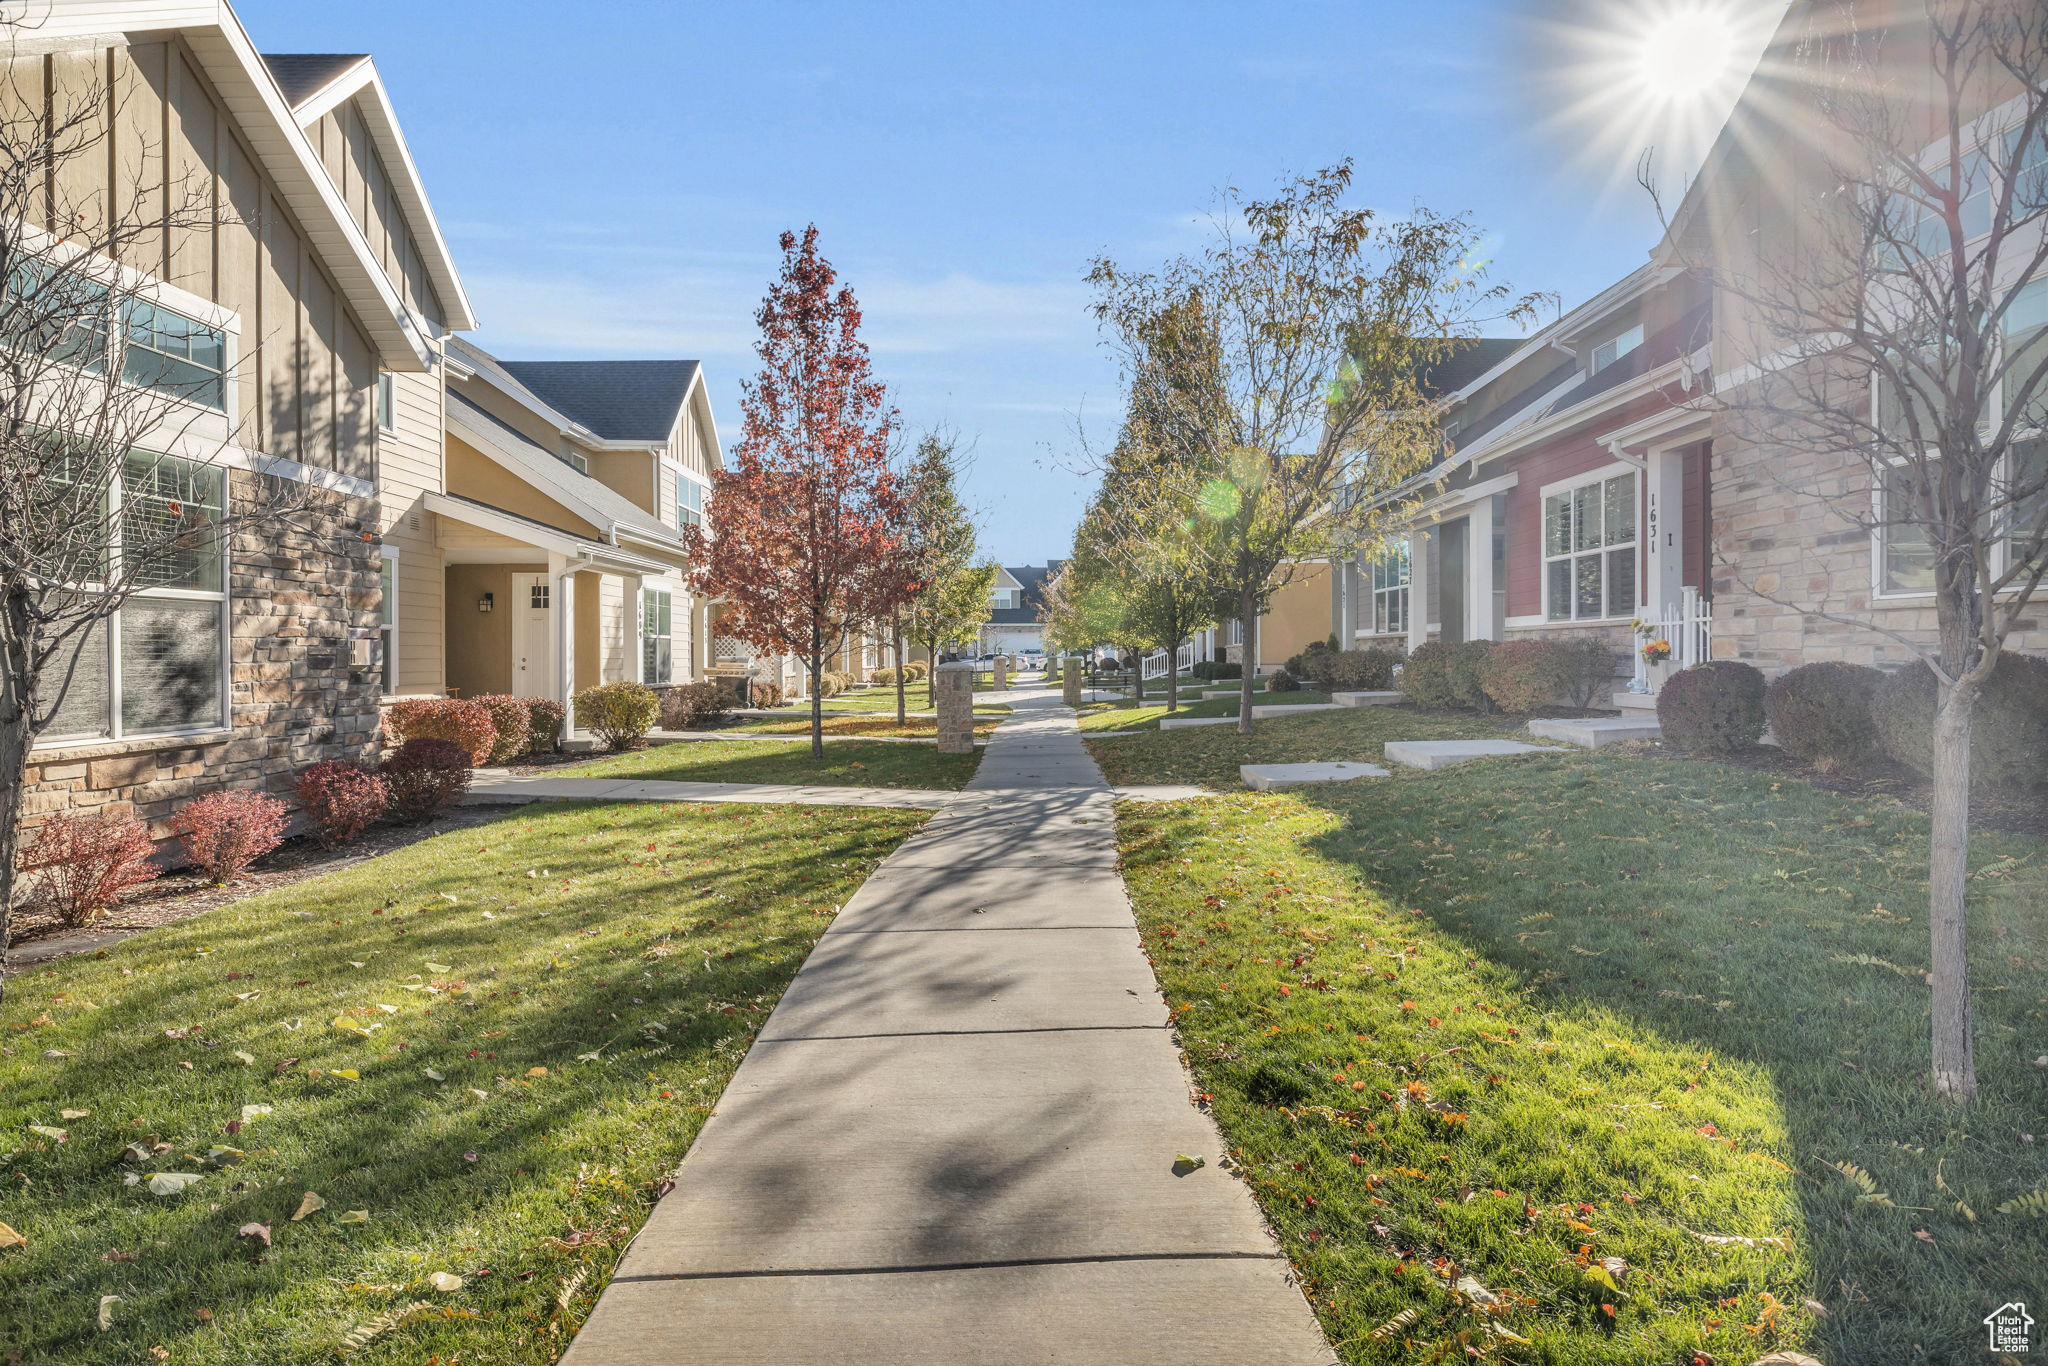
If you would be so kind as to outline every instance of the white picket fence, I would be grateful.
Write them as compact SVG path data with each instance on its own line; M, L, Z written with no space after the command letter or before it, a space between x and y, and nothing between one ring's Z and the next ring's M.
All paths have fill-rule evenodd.
M1705 662L1712 658L1712 624L1711 603L1700 598L1697 588L1684 587L1679 602L1666 606L1662 613L1643 618L1652 631L1638 640L1634 655L1634 677L1629 690L1638 693L1652 693L1651 667L1640 648L1649 641L1661 639L1670 643L1672 650L1669 660L1658 666L1666 677L1678 670Z
M1141 659L1141 677L1147 681L1165 677L1171 672L1184 673L1191 669L1196 659L1197 648L1193 640L1182 642L1176 651L1156 650Z

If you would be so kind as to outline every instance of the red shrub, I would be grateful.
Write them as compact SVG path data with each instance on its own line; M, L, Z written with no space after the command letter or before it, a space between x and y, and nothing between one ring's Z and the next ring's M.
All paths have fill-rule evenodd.
M1518 638L1501 642L1481 663L1478 675L1485 694L1506 713L1525 714L1554 706L1570 684L1571 661L1560 643L1541 638Z
M532 721L529 703L512 695L479 695L472 700L487 711L496 730L497 740L486 759L489 763L500 766L527 751Z
M551 699L531 698L522 700L527 704L529 711L528 753L553 753L558 748L566 714L563 705Z
M487 762L499 740L490 710L476 701L450 698L406 698L392 705L385 713L384 728L390 737L401 744L415 739L434 738L452 742L468 752L472 765Z
M58 811L44 820L21 853L20 868L34 877L29 903L52 913L66 926L84 926L114 904L126 887L156 879L162 870L149 860L155 849L146 824L130 817Z
M218 885L226 882L244 872L252 863L281 843L289 820L289 806L276 797L249 789L217 791L189 802L176 813L170 826L180 836L186 860Z
M471 768L468 753L453 742L431 737L409 740L381 764L379 774L387 786L390 816L402 822L417 823L459 800L469 787Z
M312 765L298 774L294 785L301 805L325 847L333 849L352 841L386 812L390 800L385 781L369 768L344 760L331 760Z

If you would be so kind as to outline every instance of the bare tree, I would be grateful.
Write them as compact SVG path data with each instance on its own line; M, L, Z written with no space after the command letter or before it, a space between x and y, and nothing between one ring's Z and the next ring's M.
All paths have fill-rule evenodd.
M1930 876L1933 1086L1960 1103L1976 1096L1965 918L1973 710L2048 571L2048 63L2048 7L2035 0L1912 0L1880 28L1861 25L1870 7L1837 0L1814 7L1800 41L1766 63L1771 102L1756 117L1777 120L1783 139L1745 126L1752 144L1769 145L1746 189L1713 196L1673 237L1716 284L1720 333L1740 351L1718 365L1736 378L1708 401L1732 434L1759 449L1786 497L1860 531L1910 587L1932 594L1933 630L1897 630L1872 614L1867 591L1803 602L1767 582L1744 585L1771 602L1878 633L1925 663L1936 679Z
M1199 579L1221 585L1235 603L1245 636L1238 732L1250 734L1259 616L1296 562L1325 559L1370 536L1386 513L1373 498L1428 469L1441 457L1440 406L1422 389L1421 375L1489 321L1531 318L1539 297L1516 298L1474 266L1476 233L1466 220L1418 209L1405 219L1381 221L1369 210L1345 205L1353 170L1350 161L1285 183L1271 200L1249 200L1226 190L1209 248L1152 273L1128 271L1105 257L1094 262L1095 313L1130 382L1142 382L1146 437L1161 450L1148 507L1137 508L1134 522L1175 540L1169 556L1199 561Z
M236 533L276 527L304 502L304 486L264 476L233 477L224 458L236 435L225 408L226 360L192 348L216 346L155 306L156 279L149 269L177 233L203 232L219 221L210 182L178 185L160 146L114 155L111 130L121 125L123 97L100 76L42 89L43 59L30 53L34 31L19 21L0 24L0 338L0 963L4 963L14 902L23 789L30 748L89 686L91 653L106 651L109 621L138 590L178 586L195 574L216 573Z

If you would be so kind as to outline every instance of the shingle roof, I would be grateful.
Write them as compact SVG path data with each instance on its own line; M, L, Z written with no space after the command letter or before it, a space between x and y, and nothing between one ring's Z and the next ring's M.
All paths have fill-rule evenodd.
M659 442L668 439L700 365L696 360L619 360L615 361L499 361L503 369L547 403L607 440Z
M1525 344L1525 338L1480 338L1458 342L1450 354L1422 372L1420 382L1425 393L1433 398L1451 394L1478 378Z
M342 75L367 59L367 54L292 53L288 54L262 54L262 59L279 85L290 107L297 109Z
M1004 567L1020 586L1023 605L1017 608L993 609L990 614L990 625L1021 625L1037 623L1044 604L1044 584L1057 563L1046 566Z

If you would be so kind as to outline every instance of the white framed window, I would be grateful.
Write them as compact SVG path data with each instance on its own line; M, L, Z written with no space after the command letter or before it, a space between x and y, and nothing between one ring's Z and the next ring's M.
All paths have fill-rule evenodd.
M105 284L37 258L17 261L7 276L7 293L24 301L26 315L62 334L61 338L29 339L30 347L49 347L48 354L95 374L104 374L117 363L122 381L225 412L227 399L228 342L226 330L149 300L130 295L117 299Z
M1549 621L1586 621L1631 617L1637 609L1637 472L1632 469L1619 473L1604 471L1543 489L1543 543L1545 618Z
M675 474L676 524L679 528L704 525L705 517L705 487L687 473L679 471Z
M1641 346L1645 338L1644 327L1639 323L1624 332L1594 347L1589 358L1589 375L1597 375Z
M673 682L674 641L673 596L669 590L643 588L641 605L642 625L642 682L651 685L664 685Z
M1367 571L1372 604L1371 629L1375 634L1402 634L1408 632L1411 576L1410 552L1407 543L1403 542L1371 561Z
M398 672L398 625L399 603L397 588L398 552L395 547L382 547L380 571L381 596L378 614L378 635L380 651L380 685L383 695L390 696L396 691Z
M375 402L377 426L380 432L391 433L397 430L395 398L395 377L391 371L379 371L377 379Z
M139 452L129 458L122 478L121 513L115 520L115 557L122 555L122 544L148 540L162 547L136 577L139 586L114 615L74 638L70 649L60 649L44 672L44 697L58 696L55 712L39 743L221 730L227 723L228 602L224 545L206 528L225 511L225 473L221 468ZM190 527L192 535L181 545L177 532Z
M2048 276L2031 282L2017 293L2004 321L2000 363L2008 362L1985 420L1988 426L2010 415L2016 419L2008 467L2003 473L2003 490L2029 490L2040 482L2048 459L2048 391L2037 390L2027 411L2020 411L2021 386L2010 382L2013 375L2026 375L2048 355ZM1914 500L1925 501L1924 472L1904 463L1883 471L1873 490L1872 573L1874 591L1885 597L1918 597L1934 592L1934 556L1923 526L1911 523L1893 524L1893 518L1913 515ZM1876 378L1872 384L1873 419L1881 431L1895 431L1905 423L1903 405L1891 386ZM2025 537L2039 533L2048 514L2048 497L2036 493L2011 512L2009 533ZM2004 554L2027 553L2008 541ZM1923 413L1923 428L1933 420Z

